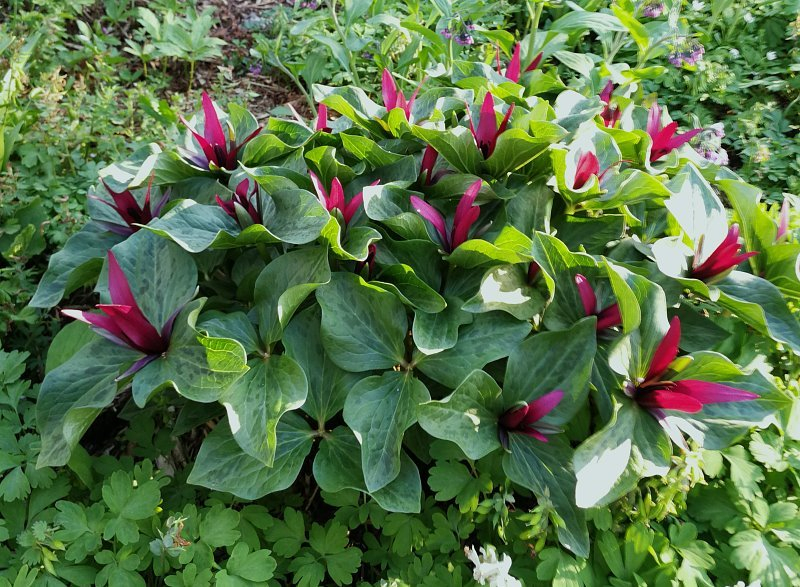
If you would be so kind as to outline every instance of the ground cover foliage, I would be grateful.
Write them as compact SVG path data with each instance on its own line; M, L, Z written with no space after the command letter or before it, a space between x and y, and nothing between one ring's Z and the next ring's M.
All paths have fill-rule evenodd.
M239 24L253 35L251 49L235 38L240 70L281 72L300 92L294 106L259 119L219 88L195 102L136 98L150 122L134 122L139 145L97 143L103 164L84 169L86 155L71 158L90 189L54 209L55 200L23 198L9 210L13 245L5 259L35 276L44 251L54 252L34 294L32 284L8 283L29 293L9 306L11 337L0 357L0 581L12 585L345 585L603 585L731 585L739 581L791 586L800 566L796 489L800 467L797 373L800 331L793 311L799 285L791 194L789 153L766 168L745 163L758 131L728 139L716 113L734 98L698 85L739 20L779 21L786 10L721 2L679 8L659 3L573 4L319 3L275 6ZM205 39L214 26L213 10L155 4L143 10L125 3L92 24L73 25L102 60L128 53L130 97L181 71L180 85L190 89L224 44ZM789 145L795 81L782 54L769 84L757 72L732 95L779 101L784 123L771 139ZM5 102L6 143L39 125L16 97ZM35 169L57 159L24 162L24 142L5 157L20 195ZM27 100L21 77L37 39L14 45L15 66L7 77ZM58 331L46 356L14 340L49 330ZM38 220L36 215L72 215L76 230ZM709 29L696 28L704 9L715 17ZM16 3L16 27L34 18ZM740 56L752 61L759 47L741 46ZM39 309L57 308L45 330ZM31 299L23 317L12 308ZM764 181L764 192L740 176ZM303 61L298 46L314 46Z

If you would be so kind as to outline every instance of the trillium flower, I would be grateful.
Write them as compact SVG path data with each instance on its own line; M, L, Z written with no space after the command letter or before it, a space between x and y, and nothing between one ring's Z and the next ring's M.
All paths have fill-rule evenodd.
M469 120L470 130L475 140L476 144L483 154L484 158L488 158L494 151L498 138L506 129L509 119L514 108L514 104L510 105L501 123L498 128L494 106L494 98L490 92L487 92L480 110L477 130L474 124L471 115Z
M415 100L420 89L425 80L424 79L407 100L403 93L399 90L393 77L388 69L384 69L382 77L382 95L385 108L389 111L399 107L404 113L406 120L410 120L411 114Z
M331 184L330 190L326 190L318 176L309 170L309 174L315 189L318 198L328 211L339 210L346 226L348 225L355 214L363 204L363 192L360 192L347 201L345 199L343 186L338 178L334 177ZM377 185L381 180L377 180L370 184L372 186Z
M219 169L232 170L236 168L238 151L248 142L260 133L263 127L259 127L239 143L235 143L235 137L228 138L223 129L212 100L207 93L203 91L202 98L204 117L203 135L199 134L181 115L180 120L192 134L202 150L202 154L189 154L190 161L210 170L212 165Z
M251 224L247 219L252 220L252 224L262 224L263 220L259 211L258 184L254 185L253 190L248 193L249 182L246 178L238 184L234 193L231 199L227 201L221 199L219 195L216 196L216 200L220 207L231 217L239 223L241 227L245 228Z
M574 189L580 189L594 176L598 176L600 170L598 158L591 152L584 152L579 156L573 188Z
M116 344L145 354L146 356L138 361L126 372L125 376L134 373L165 352L168 348L174 320L177 312L169 319L160 332L146 318L135 299L126 276L119 265L113 253L108 251L108 286L112 304L100 304L96 306L103 314L97 314L76 310L63 310L62 314L89 324L95 332Z
M317 117L314 130L320 132L331 133L330 123L328 119L328 109L326 105L322 103L318 105L317 113Z
M429 186L434 178L433 171L437 161L439 153L432 145L427 145L423 154L420 171L420 175L424 173L426 174L425 184Z
M596 328L598 331L617 326L622 324L621 316L618 303L615 303L603 309L598 309L598 304L595 292L585 276L578 274L574 277L584 310L586 316L597 316L597 321Z
M467 188L457 206L453 222L452 228L448 230L445 220L441 213L432 206L417 196L411 196L411 204L418 213L434 227L438 234L445 252L450 253L468 239L469 230L478 218L480 214L480 207L473 204L482 185L482 180L478 180Z
M541 271L541 266L537 262L533 261L528 265L528 283L531 284L534 282L539 275Z
M718 383L689 379L669 381L669 367L677 357L681 333L679 317L675 316L671 321L668 331L656 349L645 378L637 383L627 382L625 393L633 398L639 406L651 413L667 430L673 438L680 437L667 426L665 410L672 410L687 413L697 413L707 404L749 401L759 398L757 394Z
M354 272L359 275L362 275L364 269L367 268L367 273L366 277L368 282L372 277L375 266L375 259L377 252L377 248L375 244L368 244L368 254L365 260L359 261L355 264Z
M499 52L498 56L497 73L504 76L513 82L517 83L521 77L521 47L520 43L517 43L508 66L504 73L501 68L499 61ZM540 52L525 69L524 73L536 70L543 59L543 53Z
M564 392L560 390L554 390L533 401L515 406L508 410L500 417L499 424L500 441L506 447L508 443L508 433L515 432L530 436L542 442L548 442L546 435L560 432L559 428L540 421L557 407L563 398Z
M701 257L702 239L695 254L691 270L690 277L705 281L721 277L742 262L759 253L753 252L740 253L741 245L739 241L739 224L733 224L722 242L704 261L700 262Z
M118 193L112 189L103 180L103 185L113 200L113 203L93 195L89 197L110 207L119 215L124 224L100 220L95 222L113 233L128 236L139 230L141 225L147 225L153 218L157 218L169 197L169 190L165 191L161 198L154 206L151 202L151 195L152 177L146 190L144 204L140 205L133 193L128 189Z
M675 135L678 126L678 122L672 122L662 128L661 123L661 109L657 104L653 104L650 109L648 119L646 131L650 137L652 142L650 158L650 162L654 162L668 154L673 150L687 143L695 136L703 130L701 129L693 129L685 133Z
M612 95L615 88L613 82L609 81L599 96L604 105L604 107L600 114L606 128L614 128L621 117L622 111L616 106L612 107L611 104Z

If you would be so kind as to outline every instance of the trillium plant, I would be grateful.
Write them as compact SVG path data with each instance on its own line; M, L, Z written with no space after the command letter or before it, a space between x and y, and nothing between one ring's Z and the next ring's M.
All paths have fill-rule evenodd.
M200 428L188 482L251 500L304 483L328 493L354 491L385 512L419 512L424 498L449 500L431 471L441 454L468 463L468 476L547 514L563 546L583 558L590 554L586 516L637 489L644 478L669 474L674 455L700 446L721 450L756 427L789 417L790 401L749 351L766 345L800 355L800 328L790 309L800 296L796 261L800 248L788 226L789 202L779 217L764 206L758 188L742 182L732 171L697 155L686 119L671 120L662 102L644 101L634 78L602 68L564 83L548 63L549 49L523 59L520 45L507 44L508 67L460 62L418 73L413 84L384 70L381 95L371 96L359 87L313 87L319 115L312 121L268 119L263 126L244 108L204 94L197 114L174 132L174 141L150 146L103 170L89 202L90 220L51 260L32 305L66 310L37 404L42 466L65 465L98 414L111 405L164 411L164 419L177 418L176 435Z

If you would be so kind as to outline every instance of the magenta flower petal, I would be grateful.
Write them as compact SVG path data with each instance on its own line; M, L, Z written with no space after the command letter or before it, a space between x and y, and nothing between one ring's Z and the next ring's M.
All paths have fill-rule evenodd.
M501 416L500 421L501 426L508 430L514 430L523 422L528 412L529 407L528 403L512 408L508 410Z
M202 93L202 105L204 113L204 136L209 143L213 145L226 145L227 139L223 130L214 105L209 95L205 92Z
M676 135L673 137L671 137L667 143L667 148L671 150L675 149L690 141L693 137L700 133L703 129L697 128L699 129L693 129L684 133Z
M603 310L597 315L598 319L596 327L598 331L621 325L622 321L618 303L615 303Z
M524 429L516 430L516 432L521 432L521 433L534 438L540 441L545 443L549 442L548 438L538 430L530 428Z
M478 146L484 153L484 157L488 157L493 150L495 139L496 141L497 125L493 97L491 93L487 91L480 110L478 126L475 136L476 142Z
M681 380L674 382L670 389L670 391L687 395L703 404L749 401L759 398L758 394L742 390L718 383L695 380Z
M423 154L421 165L420 174L426 173L426 178L425 182L429 185L431 183L432 175L439 154L432 145L427 145Z
M521 68L521 47L520 43L516 43L513 54L505 73L505 77L514 82L518 82L520 78Z
M418 94L420 91L422 86L428 78L425 77L413 92L404 107L404 111L406 115L406 119L410 120L414 104Z
M329 211L337 208L343 212L345 205L345 200L343 187L338 177L334 177L331 184L331 187L328 198L327 207Z
M138 305L133 295L126 277L118 263L112 251L108 251L108 283L110 296L113 304L132 306L138 308Z
M565 394L560 390L554 390L529 403L528 411L524 419L525 424L529 425L543 418L555 409L562 400Z
M456 248L468 239L468 234L471 227L477 220L480 214L480 208L477 206L473 206L462 216L459 223L454 223L451 241L451 250Z
M216 153L212 145L201 135L193 128L189 124L181 115L180 120L187 128L195 139L206 157L207 162L212 162L218 163Z
M500 134L502 134L506 129L510 118L515 106L513 103L508 108L503 118L495 136L493 140L492 147L492 153L494 150L495 145Z
M387 110L391 110L397 106L398 90L395 82L391 74L388 69L384 69L382 76L382 94L384 105Z
M651 362L649 369L645 378L646 381L654 380L662 375L677 356L681 333L680 320L676 315L671 321L668 331L656 349Z
M449 250L450 244L444 219L440 212L426 202L416 196L410 196L412 206L424 219L431 223L439 235L445 248Z
M661 109L659 105L654 103L651 107L648 114L648 119L646 129L647 134L652 138L657 135L661 127Z
M576 284L586 316L593 316L596 312L597 302L595 293L588 281L582 274L576 274L574 280Z
M468 211L472 208L476 198L482 186L482 180L479 179L471 184L464 193L457 206L454 218L454 224L459 224L466 215Z
M330 129L328 119L328 110L326 104L319 104L318 109L318 114L317 119L315 125L315 131L330 132Z
M129 340L131 340L136 348L149 353L158 353L164 351L164 344L161 336L158 332L148 321L137 307L121 305L112 305L100 304L96 306L110 317Z
M599 161L593 152L585 152L580 155L577 166L573 189L580 189L594 176L598 176L600 168Z
M661 409L666 409L680 411L688 413L698 413L702 408L702 403L698 400L682 393L675 393L665 389L657 389L650 391L638 391L636 399L638 404L648 410Z
M118 344L125 346L133 346L132 342L109 316L101 314L95 314L88 312L76 310L66 309L61 311L62 315L75 319L90 325L96 327L96 332Z
M526 73L532 71L536 70L539 66L543 58L543 53L541 52L536 55L536 56L528 66L525 70Z
M607 104L610 102L614 89L614 83L610 80L609 80L602 91L599 95L600 99Z
M328 193L327 191L316 174L309 170L309 175L318 197L319 201L329 210L328 203Z

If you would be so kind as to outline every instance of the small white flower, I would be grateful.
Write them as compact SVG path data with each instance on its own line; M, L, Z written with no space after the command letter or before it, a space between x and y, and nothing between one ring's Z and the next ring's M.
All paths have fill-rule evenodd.
M722 138L725 136L724 127L724 123L718 122L709 126L708 129L712 131L717 138Z
M748 12L744 14L743 18L745 22L749 24L754 22L756 20L755 19L751 13Z
M693 0L692 5L693 10L698 11L702 11L705 7L705 2L698 0Z
M768 53L767 51L766 58L767 60L772 61L776 59L777 57L777 53L774 51L769 51Z
M729 51L729 53L733 58L737 58L741 55L740 54L739 50L735 48L731 48Z
M509 573L512 562L511 558L507 554L503 554L502 560L498 560L497 556L497 552L494 546L480 547L480 556L476 551L474 547L465 547L464 551L466 556L476 567L473 573L473 578L481 585L486 585L489 587L522 587L522 583L517 579L511 576Z

